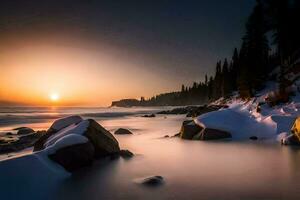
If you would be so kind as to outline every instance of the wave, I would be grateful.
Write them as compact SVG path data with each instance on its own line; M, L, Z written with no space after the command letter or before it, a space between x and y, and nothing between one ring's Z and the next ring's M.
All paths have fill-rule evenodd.
M9 112L0 112L0 126L3 126L19 124L40 123L45 122L72 115L79 115L84 118L88 118L105 119L122 117L131 116L137 116L141 115L148 114L160 111L162 109L128 109L125 111L118 111L118 109L112 110L112 112L107 112L107 109L103 110L100 112L95 112L95 109L82 109L78 110L78 108L74 109L62 110L59 112L50 112L49 110L37 109L36 108L33 110L26 110L22 112L21 110L17 110Z

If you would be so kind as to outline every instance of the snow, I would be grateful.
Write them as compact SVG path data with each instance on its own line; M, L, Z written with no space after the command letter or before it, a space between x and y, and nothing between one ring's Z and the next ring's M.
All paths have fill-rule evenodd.
M71 176L71 174L67 172L60 166L39 153L28 155L17 158L1 161L0 168L0 175L2 184L1 185L1 199L47 199L49 195L49 191L55 191L55 188L63 181L67 178ZM25 194L29 195L29 197L23 195ZM55 184L47 184L49 183L57 183Z
M55 153L58 150L65 147L74 145L79 144L87 143L88 141L88 139L84 136L77 134L69 134L59 139L53 144L47 147L45 150L48 155L51 154Z
M87 120L82 120L80 123L76 124L72 124L67 127L66 127L62 129L58 132L53 135L54 136L49 137L47 141L44 146L47 147L51 146L52 145L61 138L62 138L67 135L72 134L82 135L86 130L89 125L89 121Z
M58 131L73 124L76 124L82 121L83 120L82 117L81 117L77 115L73 115L75 116L71 116L59 119L54 122L50 128L51 129L55 129L53 130Z
M241 139L247 139L252 136L256 136L261 139L269 139L277 141L283 138L290 133L290 130L295 120L300 113L300 96L299 92L295 91L296 94L289 103L277 105L278 106L271 107L265 103L265 98L277 89L279 85L275 82L267 82L265 89L257 93L256 97L246 101L237 98L233 98L227 101L229 108L207 113L196 118L194 121L201 126L208 128L212 128L227 131L232 134L232 139L240 140ZM256 107L260 104L261 111L257 112Z

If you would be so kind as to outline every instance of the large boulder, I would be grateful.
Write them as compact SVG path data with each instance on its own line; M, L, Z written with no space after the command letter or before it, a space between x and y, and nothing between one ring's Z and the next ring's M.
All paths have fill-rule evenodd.
M192 120L187 120L183 122L180 132L180 137L183 139L191 139L189 140L193 139L193 137L199 133L203 128L198 125Z
M213 140L224 139L231 138L232 137L230 133L225 131L209 128L204 128L203 130L192 138L194 140Z
M134 134L132 132L127 129L121 128L118 129L113 133L119 135Z

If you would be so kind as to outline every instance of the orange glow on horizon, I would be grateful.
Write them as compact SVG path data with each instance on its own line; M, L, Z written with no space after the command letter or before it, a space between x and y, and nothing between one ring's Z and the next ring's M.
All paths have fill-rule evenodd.
M28 105L41 106L109 106L112 101L127 98L140 98L140 96L150 97L152 95L167 91L174 90L174 83L167 83L166 79L148 71L143 65L145 65L144 61L134 60L129 60L127 54L122 58L120 54L108 49L104 51L92 49L78 48L66 46L44 45L21 46L8 48L0 47L0 67L1 71L0 82L0 101L14 102Z

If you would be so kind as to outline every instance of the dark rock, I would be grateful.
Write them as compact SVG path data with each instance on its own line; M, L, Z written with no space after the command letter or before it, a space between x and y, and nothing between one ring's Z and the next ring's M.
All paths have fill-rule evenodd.
M20 135L29 134L34 132L34 130L30 128L26 127L21 127L13 130L18 130L17 134Z
M115 134L123 135L130 134L134 134L132 132L127 129L121 128L117 129L114 133Z
M31 134L25 135L18 138L16 138L16 140L4 143L0 145L0 153L9 153L17 151L20 151L26 148L33 146L35 143L41 136L40 134L32 133Z
M86 142L88 143L78 144L74 145L65 147L57 150L55 153L51 154L48 156L50 159L64 167L66 170L71 172L80 168L91 165L93 163L95 151L94 147L91 142Z
M8 131L5 135L10 136L14 134L10 132L9 133Z
M152 118L157 116L155 114L151 114L149 115L143 115L142 117L148 118Z
M228 108L228 106L226 105L205 105L201 106L190 106L175 108L171 110L167 110L158 112L157 114L187 114L187 117L196 117L200 115L205 113L214 111L218 110L222 108Z
M43 132L45 133L41 134L41 137L35 142L33 150L35 153L35 151L39 151L44 149L44 145L47 141L47 139L51 136L55 134L55 132L47 131L48 132Z
M137 182L144 185L149 186L156 186L160 185L164 183L164 180L162 176L151 176L149 177L143 178L138 180Z
M19 130L29 128L27 127L20 127L12 129L13 130Z
M258 140L258 137L256 136L252 136L248 138L251 140Z
M134 154L128 150L120 150L119 155L124 158L126 159L130 158L134 156Z
M225 131L209 128L204 128L202 131L193 137L194 140L216 140L221 139L232 138L231 134Z
M180 134L182 133L178 133L172 136L173 137L180 137Z
M169 138L169 135L165 135L164 138Z
M286 145L294 145L299 146L300 144L299 138L295 135L293 134L291 134L281 140L281 144Z
M95 149L95 155L96 157L100 157L119 152L120 150L118 142L111 133L104 128L94 120L93 119L89 119L89 125L87 129L83 135L86 136L93 145Z
M194 136L200 132L203 128L198 125L192 120L187 120L183 122L180 133L180 137L183 139L193 139Z

